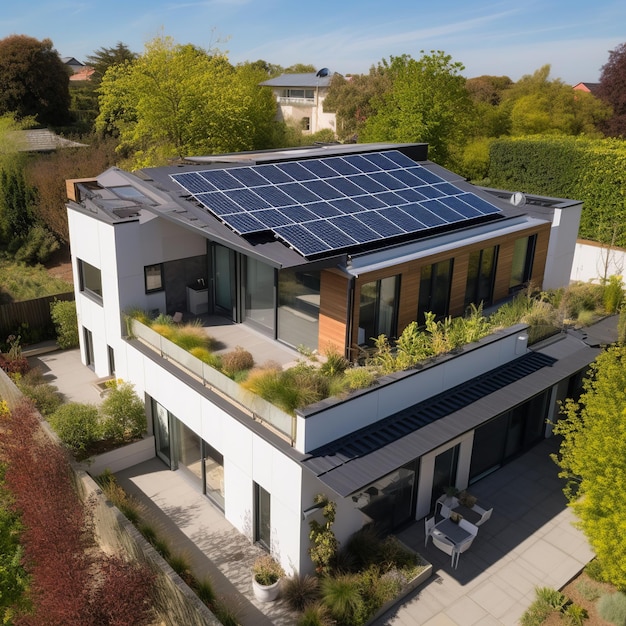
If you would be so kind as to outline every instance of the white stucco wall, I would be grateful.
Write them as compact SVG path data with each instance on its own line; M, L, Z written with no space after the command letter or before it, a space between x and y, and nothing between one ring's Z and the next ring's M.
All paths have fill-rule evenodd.
M574 256L574 250L580 223L582 204L570 206L563 209L555 208L551 228L543 285L543 289L555 289L566 287L569 282Z
M594 242L579 239L576 244L570 279L574 281L581 281L585 282L592 281L598 283L603 279L615 275L622 276L625 287L624 274L626 267L626 250L619 248L610 248Z

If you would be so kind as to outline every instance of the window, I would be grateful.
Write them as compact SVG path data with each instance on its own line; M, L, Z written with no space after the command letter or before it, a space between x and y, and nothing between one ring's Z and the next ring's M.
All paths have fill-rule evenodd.
M95 360L94 357L94 353L93 336L91 331L87 328L83 328L84 347L85 355L85 361L87 366L93 369L94 364Z
M536 240L536 235L525 237L516 240L514 246L511 277L509 287L511 292L523 287L530 279L532 272Z
M80 291L88 295L93 299L102 304L102 289L101 270L78 258L79 282Z
M293 99L301 99L314 100L314 89L290 88L285 88L283 91L283 97Z
M467 308L471 303L478 305L482 302L485 305L490 305L492 302L495 271L498 251L498 247L494 246L486 249L475 251L470 254L465 296L464 304Z
M453 261L450 259L445 261L422 267L418 303L418 324L423 325L425 322L425 313L430 312L435 314L436 319L440 319L444 317L448 314L452 275Z
M301 126L302 130L306 131L310 130L310 117L304 117L302 118L301 119Z
M305 346L312 350L318 349L320 297L320 271L299 272L292 269L284 269L279 271L278 286L278 339L294 347Z
M164 290L163 289L163 264L155 264L144 267L145 285L145 292L150 293Z
M399 276L394 276L375 281L362 285L360 292L359 321L359 331L358 344L372 343L379 335L383 334L390 338L395 336L397 332L397 309L399 285Z
M255 518L255 541L267 550L270 550L271 544L271 498L269 493L258 484L254 482Z

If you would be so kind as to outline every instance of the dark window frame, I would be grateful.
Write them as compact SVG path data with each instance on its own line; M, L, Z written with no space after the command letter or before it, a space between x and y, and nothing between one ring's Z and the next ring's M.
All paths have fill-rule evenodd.
M79 291L89 297L97 303L102 305L103 301L102 284L102 277L101 270L98 268L81 259L78 259ZM94 279L97 275L97 279L94 284Z
M163 263L159 263L155 264L144 266L144 285L146 294L154 293L164 291L164 272ZM150 271L157 269L158 271L158 280L159 286L151 287L148 286L149 278L155 278L155 275L148 276Z

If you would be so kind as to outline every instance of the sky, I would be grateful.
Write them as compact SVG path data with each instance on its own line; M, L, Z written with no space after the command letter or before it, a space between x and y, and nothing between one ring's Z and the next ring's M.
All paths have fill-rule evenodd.
M344 74L366 73L385 58L406 54L418 60L423 54L441 50L466 67L461 73L468 78L484 75L508 76L515 81L547 64L551 66L550 78L573 85L579 82L597 82L611 50L626 42L626 2L622 0L493 0L317 0L308 3L295 0L107 0L31 0L4 2L0 17L0 39L13 34L51 40L61 57L74 57L82 62L97 49L115 47L120 41L137 54L143 52L145 43L158 36L170 36L178 44L190 43L207 50L220 49L233 64L260 59L285 67L301 62Z

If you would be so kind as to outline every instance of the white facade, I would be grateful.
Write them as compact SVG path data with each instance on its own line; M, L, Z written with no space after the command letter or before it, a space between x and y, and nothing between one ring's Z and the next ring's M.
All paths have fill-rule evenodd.
M619 248L605 246L596 242L579 240L576 245L571 271L571 280L586 282L590 281L598 283L614 275L622 276L622 281L626 286L626 277L624 273L626 268L626 250Z

